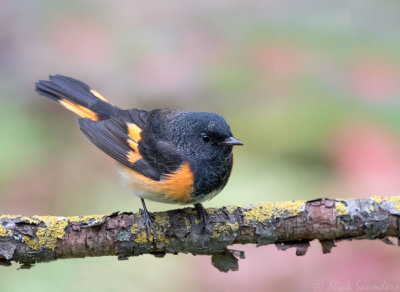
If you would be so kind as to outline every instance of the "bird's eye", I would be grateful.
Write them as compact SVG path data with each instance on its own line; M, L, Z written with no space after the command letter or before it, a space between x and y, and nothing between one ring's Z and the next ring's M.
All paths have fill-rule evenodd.
M203 134L202 137L202 139L204 143L208 143L211 142L211 138L207 135Z

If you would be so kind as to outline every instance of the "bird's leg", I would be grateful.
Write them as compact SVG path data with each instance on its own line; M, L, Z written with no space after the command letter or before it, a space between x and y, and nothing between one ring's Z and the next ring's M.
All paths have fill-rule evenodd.
M151 229L152 229L154 233L157 240L158 240L158 235L156 230L153 224L154 222L154 216L148 212L147 208L146 207L145 202L143 198L141 198L141 200L144 210L140 210L144 217L145 222L147 231L147 235L148 239L150 237Z
M209 216L206 210L201 203L197 203L193 205L196 207L195 208L197 211L200 217L200 219L203 225L203 230L208 231L212 230L212 228L210 225L209 220Z

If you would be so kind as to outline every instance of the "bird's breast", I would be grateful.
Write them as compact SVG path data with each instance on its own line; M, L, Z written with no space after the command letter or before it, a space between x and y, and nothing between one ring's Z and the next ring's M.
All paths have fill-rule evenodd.
M221 159L209 160L199 162L193 166L195 175L193 194L193 202L199 202L211 199L223 189L227 183L230 176L233 164L233 155L231 155L225 159Z

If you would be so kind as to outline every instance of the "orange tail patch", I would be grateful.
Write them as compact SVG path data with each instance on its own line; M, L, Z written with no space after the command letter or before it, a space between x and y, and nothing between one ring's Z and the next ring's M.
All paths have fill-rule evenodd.
M97 114L91 110L87 108L76 104L68 100L64 99L60 99L59 102L60 104L69 110L77 114L81 117L84 118L88 118L94 121L99 121L99 118Z
M110 103L107 99L100 94L100 93L93 89L90 89L90 92L95 96L101 100L105 102Z

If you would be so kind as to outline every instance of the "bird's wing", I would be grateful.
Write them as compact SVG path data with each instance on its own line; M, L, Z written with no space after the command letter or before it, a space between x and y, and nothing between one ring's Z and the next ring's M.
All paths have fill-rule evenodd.
M157 181L161 179L165 176L172 173L180 167L183 162L183 160L179 154L171 144L165 141L157 139L152 132L143 131L145 119L145 115L143 111L139 111L135 114L142 115L141 120L136 116L133 117L126 115L119 117L114 116L107 120L98 121L94 121L85 118L79 120L81 130L94 145L123 165L153 180Z

